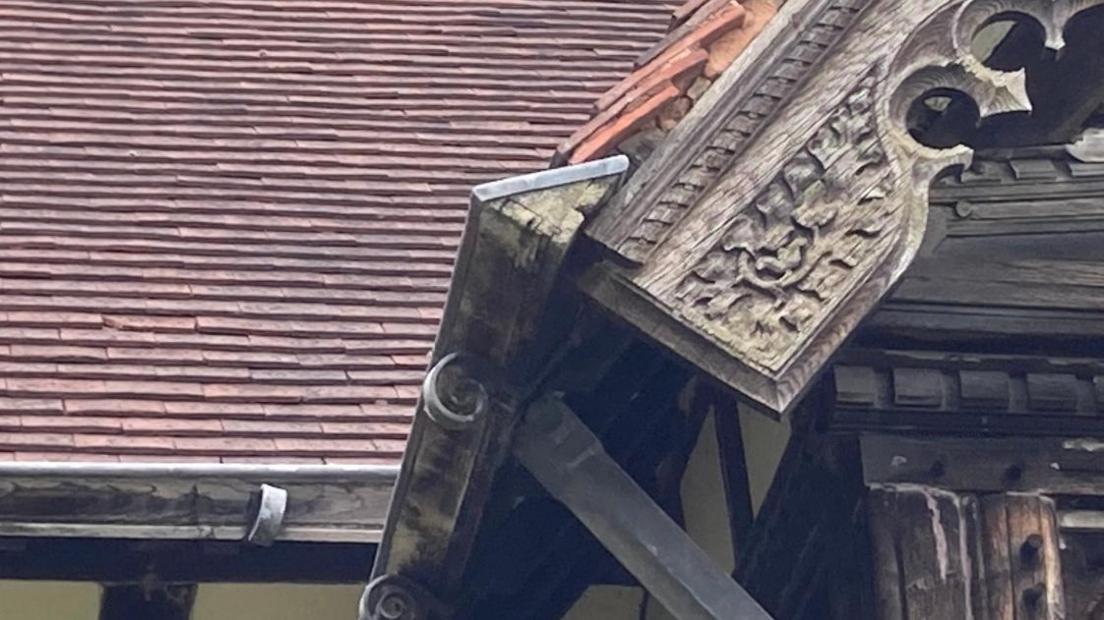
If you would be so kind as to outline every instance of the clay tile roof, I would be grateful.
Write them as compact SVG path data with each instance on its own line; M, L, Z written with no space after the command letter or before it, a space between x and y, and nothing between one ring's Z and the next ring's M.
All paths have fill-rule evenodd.
M473 184L545 167L555 147L589 118L594 101L667 31L675 2L651 0L14 0L0 4L0 459L397 462L404 443ZM700 53L677 53L671 66L700 68L706 61Z
M747 46L776 11L773 0L689 0L673 11L668 33L637 60L633 72L602 95L596 102L592 118L558 146L552 165L576 163L607 155L619 149L637 159L690 111L696 101ZM629 143L636 138L643 140L646 147L639 149Z

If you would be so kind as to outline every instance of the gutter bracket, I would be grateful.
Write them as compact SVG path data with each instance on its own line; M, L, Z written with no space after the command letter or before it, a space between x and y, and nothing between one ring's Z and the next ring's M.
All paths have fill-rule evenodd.
M262 483L256 502L256 509L252 516L251 523L244 541L250 544L263 547L271 546L282 528L288 501L288 492L282 488Z

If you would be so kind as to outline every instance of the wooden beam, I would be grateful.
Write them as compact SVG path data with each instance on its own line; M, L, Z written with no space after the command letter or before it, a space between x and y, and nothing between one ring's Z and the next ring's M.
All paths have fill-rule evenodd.
M713 392L713 409L725 498L733 547L734 557L739 557L754 520L749 477L739 410L737 402L719 390L712 388Z
M1094 496L1104 495L1104 460L1100 456L1104 443L1090 438L999 438L917 437L865 434L860 439L864 480L868 485L889 484L914 484L940 487L956 491L985 492L1014 492Z
M152 576L158 583L333 583L359 584L368 581L376 544L338 543L279 542L268 548L249 546L237 542L177 540L128 540L93 538L0 538L0 579L64 581L91 581L121 585L146 583Z
M910 485L890 485L871 488L867 501L867 512L873 547L876 617L880 620L907 620L911 618L973 618L977 620L1062 620L1066 618L1058 531L1054 502L1042 496L1021 494L959 495L939 488Z
M856 347L846 348L833 368L834 399L829 421L833 430L898 431L934 432L944 434L982 433L994 435L1071 436L1104 436L1104 360L1088 357L959 352L932 350L875 349Z
M764 502L739 550L734 575L769 612L779 619L849 619L862 616L852 615L825 616L825 607L846 610L861 604L865 588L854 586L869 582L858 563L840 566L840 558L861 558L863 533L855 519L864 490L856 438L845 435L827 435L813 430L827 396L819 389L795 412L792 434ZM854 599L829 602L831 598Z
M83 465L18 463L0 466L0 536L166 539L244 540L252 520L251 505L264 482L289 491L287 509L278 540L378 543L396 469L387 467L291 466L240 470L230 466L193 467L176 465L140 467L112 465Z
M507 454L518 403L539 379L549 356L566 346L563 335L570 331L572 313L562 311L551 299L564 263L584 219L613 193L628 162L623 156L586 164L517 177L476 187L433 356L434 369L448 358L457 363L441 377L442 393L427 384L415 418L373 575L414 584L445 602L458 594L495 474ZM442 423L437 402L474 405L468 423L460 426ZM449 375L455 389L473 388L482 394L475 402L449 388ZM376 600L369 590L362 604L362 616L370 617Z
M544 398L531 405L513 448L516 457L553 496L564 504L627 569L676 617L685 620L767 620L771 618L741 586L726 575L705 553L635 482L607 453L598 439L559 399Z

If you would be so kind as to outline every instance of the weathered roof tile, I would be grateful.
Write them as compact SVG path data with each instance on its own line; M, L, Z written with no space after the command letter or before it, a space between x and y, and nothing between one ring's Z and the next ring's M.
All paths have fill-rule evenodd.
M657 140L653 136L673 129L718 76L727 68L761 30L775 12L774 0L688 0L674 12L669 33L638 58L636 70L602 95L596 103L594 117L558 146L552 164L576 163L605 155L619 148L638 160L647 156L647 149L634 153L633 143L652 144ZM644 136L649 136L648 140L630 140Z
M442 305L473 184L542 168L558 143L587 119L594 98L631 70L635 58L663 37L674 0L453 0L381 0L360 2L208 0L23 0L0 4L0 146L0 459L217 462L395 462L400 456ZM652 82L663 85L682 76L675 66ZM707 61L702 47L686 61L698 69Z

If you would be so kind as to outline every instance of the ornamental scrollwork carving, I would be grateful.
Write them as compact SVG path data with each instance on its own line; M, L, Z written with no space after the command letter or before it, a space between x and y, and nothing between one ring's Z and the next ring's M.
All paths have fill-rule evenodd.
M721 129L688 161L677 182L666 185L656 183L643 191L654 194L657 206L637 224L618 249L623 255L637 261L643 261L672 225L677 223L717 178L721 176L756 133L793 94L808 74L831 50L871 0L834 0L825 4L809 22L804 34L788 43L784 61L757 77L758 85L733 110ZM642 199L652 198L646 195Z
M841 293L851 288L851 280L862 272L856 267L881 257L892 238L892 220L899 216L900 204L885 200L895 181L895 174L877 134L873 98L876 76L872 72L852 91L814 135L751 202L751 208L743 209L718 243L686 274L675 297L691 312L728 332L748 335L740 341L762 360L785 357L814 318L839 300Z
M1037 21L1049 54L1065 45L1065 27L1078 13L1104 0L789 0L747 54L755 56L733 66L711 93L658 150L598 219L591 235L626 260L594 269L583 282L590 295L769 411L782 412L794 403L839 346L888 293L919 250L927 220L929 184L944 171L970 164L973 155L965 137L1000 115L1031 112L1025 69L1010 69L979 55L980 33L1008 16ZM836 28L803 29L830 14L839 20ZM765 101L766 90L779 96Z

